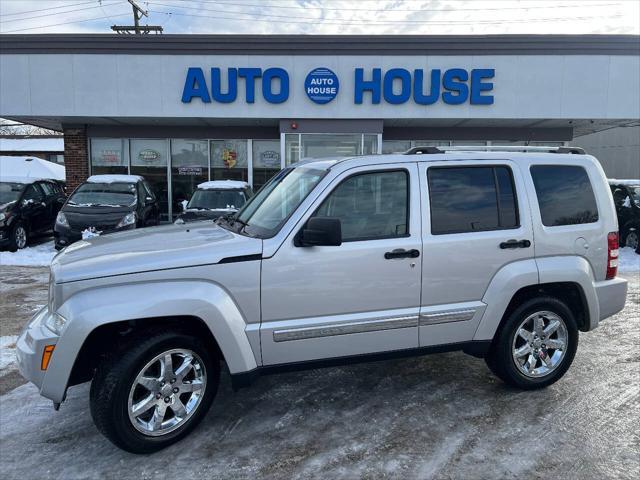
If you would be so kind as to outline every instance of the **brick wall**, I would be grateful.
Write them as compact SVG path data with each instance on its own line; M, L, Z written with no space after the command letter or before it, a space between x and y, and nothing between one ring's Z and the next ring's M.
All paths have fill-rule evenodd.
M71 192L81 183L88 178L89 173L86 127L74 127L72 128L64 128L64 155L65 163L67 192Z

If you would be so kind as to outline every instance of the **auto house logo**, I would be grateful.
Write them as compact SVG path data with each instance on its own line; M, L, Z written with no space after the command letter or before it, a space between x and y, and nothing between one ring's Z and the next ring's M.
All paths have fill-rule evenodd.
M330 69L320 67L322 68L316 68L307 75L304 85L305 91L310 100L318 104L325 104L330 102L337 96L339 89L339 81L337 75Z

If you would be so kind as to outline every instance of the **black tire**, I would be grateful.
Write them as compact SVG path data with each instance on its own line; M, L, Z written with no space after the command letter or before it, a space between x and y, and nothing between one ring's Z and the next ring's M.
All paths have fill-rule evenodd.
M543 388L552 384L561 378L569 368L575 356L578 344L578 329L574 316L564 302L552 297L538 297L525 302L514 310L504 322L495 336L489 353L485 359L486 363L493 373L506 383L517 388L528 390ZM513 343L518 327L528 316L540 311L549 311L555 313L564 321L567 331L567 347L563 357L557 367L545 376L541 377L532 377L524 375L517 367L512 355Z
M27 229L22 222L16 222L11 229L9 237L9 244L8 248L11 252L15 252L19 249L25 248L28 244L29 238L29 234ZM24 245L18 238L21 229L24 233L25 238L24 240Z
M148 330L136 336L102 362L97 369L91 386L90 397L90 408L93 421L100 432L115 445L131 453L151 453L164 448L180 440L194 429L205 416L213 401L217 392L220 374L220 362L215 353L197 338L191 335L171 330L156 332ZM134 427L128 415L128 402L130 389L138 374L145 365L157 355L172 349L189 349L198 355L203 362L206 375L206 385L200 403L190 418L187 418L181 426L170 432L160 436L145 435Z

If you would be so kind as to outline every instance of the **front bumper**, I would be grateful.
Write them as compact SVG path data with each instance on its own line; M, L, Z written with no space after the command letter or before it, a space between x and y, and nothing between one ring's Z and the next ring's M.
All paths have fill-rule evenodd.
M49 397L42 389L47 371L41 369L42 363L42 359L45 346L57 344L59 336L48 329L44 324L50 314L47 307L44 307L34 316L18 339L16 346L18 368L24 378L37 386L41 394L59 404L62 399ZM55 348L50 363L54 361L55 353Z
M600 314L599 315L599 321L603 320L617 313L623 309L626 301L628 283L624 278L618 277L614 279L598 282L594 285L598 301Z
M56 249L60 249L72 244L82 239L82 230L79 230L61 226L57 223L54 229L54 241ZM124 227L104 229L101 231L100 235L105 235L118 232L134 229L136 228L136 224L132 224Z

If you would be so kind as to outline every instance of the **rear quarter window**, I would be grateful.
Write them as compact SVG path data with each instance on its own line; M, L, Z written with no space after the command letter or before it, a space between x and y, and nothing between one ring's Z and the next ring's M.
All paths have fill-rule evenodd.
M534 165L530 169L539 205L543 226L557 226L593 223L598 221L598 210L593 190L585 168L579 166L547 165Z

